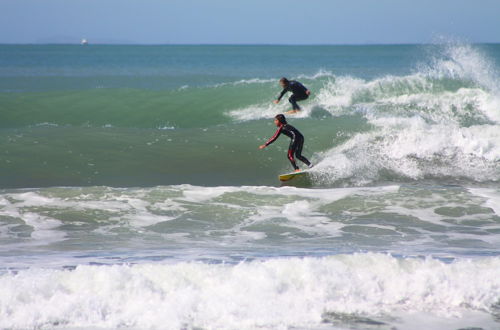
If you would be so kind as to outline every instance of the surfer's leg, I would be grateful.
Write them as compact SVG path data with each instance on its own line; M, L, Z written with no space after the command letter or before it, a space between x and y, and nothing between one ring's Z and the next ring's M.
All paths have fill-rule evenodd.
M292 106L292 112L296 112L301 110L300 106L297 103L297 99L296 95L291 95L289 99L288 99Z
M307 99L308 97L308 95L307 94L301 95L292 94L292 96L290 96L289 101L290 102L292 106L292 110L285 112L288 114L293 114L298 112L301 111L301 107L297 104L297 101L301 101Z
M288 154L287 155L290 162L295 170L299 170L299 168L296 164L294 157L295 149L294 150L294 145L295 144L291 143L288 150Z
M312 165L311 164L309 160L301 154L303 146L304 140L302 139L295 143L296 145L295 152L295 156L304 163L308 166Z

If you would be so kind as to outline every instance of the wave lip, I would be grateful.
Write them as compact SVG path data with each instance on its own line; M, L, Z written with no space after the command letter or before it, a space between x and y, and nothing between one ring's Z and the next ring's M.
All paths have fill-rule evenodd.
M0 297L0 327L5 328L27 328L48 327L161 328L172 329L197 327L229 329L237 327L245 329L262 328L319 326L327 314L361 315L374 318L384 315L410 315L419 311L447 319L454 318L463 325L463 316L471 313L493 315L500 300L500 259L496 257L471 260L458 260L448 263L434 259L401 259L386 255L367 253L319 258L293 258L248 262L235 265L193 263L101 266L79 266L74 270L31 269L14 274L5 274L0 277L0 285L3 293Z

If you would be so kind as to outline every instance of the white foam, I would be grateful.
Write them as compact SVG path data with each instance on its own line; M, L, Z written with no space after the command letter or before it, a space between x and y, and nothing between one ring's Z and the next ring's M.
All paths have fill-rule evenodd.
M495 214L500 217L500 193L497 189L487 188L469 188L468 190L473 194L482 197L486 199L484 206L489 207L494 210Z
M18 193L12 192L2 196L0 200L0 215L8 216L22 221L33 228L34 232L32 238L38 237L43 238L44 233L50 233L62 239L66 234L58 228L63 224L61 220L48 216L69 210L82 212L83 222L89 216L84 214L90 213L91 218L95 217L94 212L105 213L96 219L100 224L94 232L104 235L118 227L136 230L156 224L173 220L191 213L201 206L210 203L215 212L227 212L227 217L238 219L244 215L243 221L234 223L233 228L227 229L235 238L231 241L237 241L240 237L242 242L251 239L262 239L266 235L254 233L250 234L245 228L251 223L268 221L274 218L287 218L293 226L306 232L321 232L335 234L341 226L330 221L319 209L324 205L351 195L361 195L382 194L392 191L397 191L397 185L380 188L350 188L317 190L288 187L277 188L252 186L248 187L202 187L187 185L158 188L165 193L171 191L175 194L170 197L154 201L147 196L152 192L146 189L106 189L94 195L89 195L84 192L71 198L61 198L56 195L42 191L22 192ZM224 201L224 195L234 193L246 193L255 195L257 205L246 206ZM257 206L274 198L285 198L289 198L273 206L267 205ZM52 241L46 241L47 245Z
M247 107L240 109L233 110L227 113L227 115L238 121L245 121L263 119L267 119L274 118L277 114L286 112L292 109L288 101L286 99L281 101L281 103L277 105L273 104L271 101L264 103L251 105ZM300 107L303 109L298 113L294 114L294 118L305 118L309 117L313 107L309 104L307 104Z
M202 203L207 201L218 197L226 193L233 192L240 190L238 187L227 187L223 186L213 187L200 187L189 185L183 185L179 186L182 190L186 200L196 202Z
M186 185L181 185L186 201L208 203L222 205L229 208L234 208L244 211L245 209L251 213L245 220L231 228L230 236L225 236L224 244L227 244L226 240L230 238L232 243L266 238L267 234L254 232L250 235L246 228L251 225L282 218L286 219L286 224L305 233L316 234L333 237L341 234L342 223L334 222L325 214L319 210L323 205L351 196L359 195L364 196L383 194L397 191L399 186L389 186L373 188L348 188L326 189L304 189L293 187L280 187L282 188L253 186L235 187L201 187ZM226 203L217 202L213 200L227 193L238 193L243 192L263 196L270 196L270 200L277 198L290 197L294 200L286 204L281 202L277 205L256 205L250 208Z
M22 220L27 225L31 227L32 231L30 235L32 239L39 241L37 244L47 244L63 240L67 235L63 232L56 229L63 223L56 219L31 211L32 207L40 207L52 203L51 199L45 197L33 192L21 192L23 193L7 195L15 200L10 202L5 196L2 196L0 207L0 215Z
M328 111L333 115L348 115L354 112L373 118L393 116L406 118L413 116L419 116L429 121L441 123L460 123L472 120L478 121L483 120L489 120L495 123L500 123L500 92L488 89L481 86L473 87L463 87L456 90L448 90L444 87L435 86L434 78L430 73L426 74L420 72L411 75L399 77L393 76L387 76L370 81L348 76L336 78L327 82L320 90L314 100L312 106L318 106Z
M250 84L265 84L275 82L276 84L277 80L278 79L269 79L254 78L250 79L242 79L237 81L231 82L221 83L214 85L214 87L233 86L243 85Z
M62 225L61 221L47 217L35 213L27 212L22 213L22 218L25 223L33 228L33 232L31 234L31 238L38 240L43 240L46 244L48 240L53 242L62 239L66 236L65 233L55 230L53 230Z
M334 238L333 247L349 242L348 251L359 248L371 248L395 251L403 246L407 252L433 251L446 241L459 255L471 250L467 243L451 243L460 240L475 240L484 243L477 247L477 251L494 250L498 245L497 225L492 212L477 209L477 204L495 207L495 195L488 191L480 191L484 194L489 193L488 199L479 198L476 191L451 190L435 191L426 187L410 189L398 186L338 188L332 189L309 189L290 187L245 186L241 187L205 187L183 185L167 187L118 189L97 187L44 189L28 192L11 191L0 196L0 216L8 217L0 229L1 238L6 239L0 250L8 253L17 247L36 252L39 245L49 245L58 240L70 239L66 244L92 250L95 246L85 241L88 234L108 248L130 248L117 234L122 233L131 239L131 245L142 242L153 248L165 243L171 246L188 247L199 244L215 249L229 247L246 250L250 243L262 247L286 242L282 249L295 253L295 247L288 242L329 249L329 239ZM365 233L372 233L374 241L364 241ZM60 251L60 246L54 246L55 251ZM477 227L470 224L477 220ZM20 234L26 239L18 240Z
M277 86L279 79L277 78L268 79L256 78L249 79L242 79L237 81L217 84L213 87L234 86L250 84L264 84L275 83ZM303 74L296 77L298 78L290 78L293 79L301 79L316 80L321 78L330 77L334 77L334 74L330 71L321 69L314 74L310 75L305 75Z
M130 266L79 266L74 270L29 269L15 274L0 275L0 328L74 327L133 328L152 328L171 329L188 328L247 329L262 328L267 329L299 327L319 327L326 313L341 313L374 317L385 315L396 317L395 322L402 316L410 317L416 313L428 313L433 318L439 317L455 324L462 324L471 313L482 314L493 312L493 305L500 300L500 258L490 258L471 260L459 260L449 264L433 259L399 259L386 255L368 253L321 258L295 258L248 262L234 265L190 263L166 264L146 264ZM403 323L398 329L412 329Z
M428 176L437 177L465 177L478 181L500 180L500 174L497 167L500 156L500 130L498 125L480 125L468 127L461 127L453 125L435 124L429 124L419 117L409 118L391 118L375 118L371 122L379 128L367 133L358 134L343 144L320 155L321 161L316 165L315 169L318 173L327 172L330 177L334 174L334 180L349 179L356 184L365 184L380 179L381 170L389 170L398 176L414 179L420 179Z
M320 69L319 71L312 75L304 75L304 74L297 76L296 80L297 79L302 79L315 80L321 78L326 78L324 77L330 78L334 78L335 76L335 74L331 71L323 69Z
M75 198L62 198L34 191L4 194L0 200L0 215L20 220L32 228L31 238L37 240L36 244L50 244L66 238L66 233L58 228L64 225L62 221L46 214L65 210L89 212L106 212L110 215L103 220L106 224L97 229L96 232L105 233L114 228L119 224L132 229L136 229L175 219L175 216L159 215L158 211L164 212L166 211L181 212L185 209L174 201L162 201L152 204L144 198L144 192L140 190L132 191L132 194L125 194L123 190L118 189L114 190L109 190L99 197L80 195Z
M33 126L37 127L59 127L59 124L54 123L50 122L41 122L43 123L38 123Z

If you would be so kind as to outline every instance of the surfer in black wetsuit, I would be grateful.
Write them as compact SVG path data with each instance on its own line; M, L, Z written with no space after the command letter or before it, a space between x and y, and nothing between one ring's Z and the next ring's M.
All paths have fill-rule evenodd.
M280 135L282 133L291 138L291 140L288 151L288 157L295 171L300 171L299 167L296 164L294 157L294 155L300 160L311 168L312 166L308 159L301 155L302 150L304 142L304 138L302 134L293 126L288 124L284 115L283 114L279 114L275 116L274 123L278 128L274 135L263 145L258 148L263 149L275 141Z
M292 92L292 96L290 96L289 101L292 105L292 110L285 113L292 114L297 112L301 110L300 106L296 102L309 98L310 92L304 85L297 81L290 81L286 78L282 77L279 82L283 89L278 98L273 103L278 104L283 96L287 92Z

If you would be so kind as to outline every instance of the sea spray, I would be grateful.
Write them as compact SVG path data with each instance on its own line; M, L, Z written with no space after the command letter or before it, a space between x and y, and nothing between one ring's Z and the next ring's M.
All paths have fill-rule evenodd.
M498 134L498 121L500 96L493 74L493 64L468 45L444 47L445 59L433 59L432 64L409 76L403 77L386 77L372 81L344 77L328 82L318 97L318 105L334 114L346 114L349 110L362 114L376 128L370 132L356 135L344 144L331 149L322 155L322 160L316 168L315 175L318 181L325 182L361 185L383 180L439 178L464 179L475 181L500 181Z

